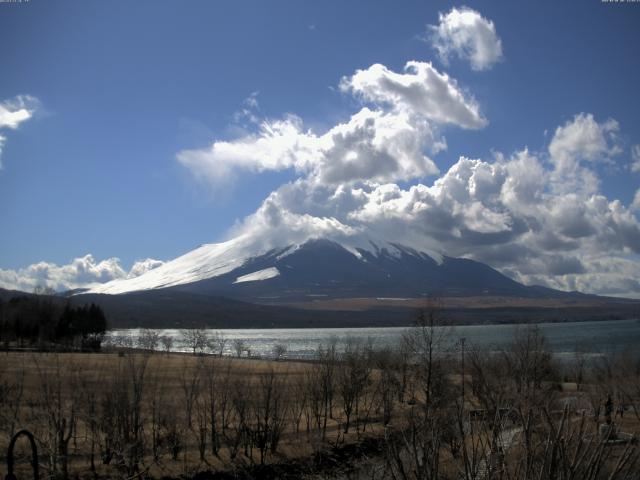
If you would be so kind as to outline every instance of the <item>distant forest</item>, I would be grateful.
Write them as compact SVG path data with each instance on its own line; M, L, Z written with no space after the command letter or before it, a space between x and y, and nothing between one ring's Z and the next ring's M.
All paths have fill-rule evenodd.
M22 295L13 297L8 300L0 300L0 343L6 348L15 347L19 348L34 347L42 349L48 349L53 348L67 350L98 351L107 328L107 322L106 317L101 307L93 303L79 306L72 306L67 299L58 298L45 291L31 295Z

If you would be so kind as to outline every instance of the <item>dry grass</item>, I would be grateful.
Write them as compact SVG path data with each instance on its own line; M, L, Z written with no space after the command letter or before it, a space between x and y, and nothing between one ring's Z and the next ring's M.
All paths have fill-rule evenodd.
M580 307L605 307L611 303L611 299L593 298L580 299L572 298L544 298L489 296L470 296L468 297L443 297L439 299L444 308L471 308L475 309L514 308L557 308ZM312 310L364 311L372 308L389 307L397 307L417 309L425 306L425 299L420 297L416 298L364 298L317 299L304 302L292 302L287 305L294 307Z
M229 449L223 442L217 455L213 455L208 444L204 460L199 459L198 443L197 406L193 406L192 426L188 426L185 388L189 387L192 378L198 378L197 396L204 403L206 399L206 371L216 370L219 395L232 393L235 384L249 385L245 391L248 395L261 388L261 380L275 372L284 402L283 407L286 411L286 425L276 453L267 455L269 462L306 457L325 445L356 441L361 434L354 429L347 435L341 432L341 417L337 406L327 424L325 440L312 424L307 432L305 417L300 420L300 432L296 432L294 413L298 385L302 384L313 365L307 362L258 360L242 358L203 356L176 353L151 355L140 353L116 354L54 353L0 353L0 382L16 383L23 378L23 390L14 431L25 428L33 432L39 440L41 471L48 472L47 456L54 453L49 451L51 430L43 402L50 402L51 388L60 385L62 394L62 415L70 417L72 409L77 425L69 445L69 471L74 475L90 478L90 431L87 400L89 394L95 394L96 422L102 422L99 411L110 389L117 388L119 378L129 385L131 370L145 365L141 413L145 453L139 468L154 477L188 475L204 470L226 470L238 465L249 465L260 460L254 446L248 457L242 450L233 460ZM160 402L162 410L170 410L174 413L183 444L180 452L175 461L167 445L161 447L159 457L154 459L150 451L154 400ZM102 477L123 477L122 468L115 465L115 460L108 465L102 463L98 450L104 451L104 445L96 445L96 474ZM19 470L25 474L29 470L25 441L18 444ZM4 461L9 440L8 431L0 433L0 460ZM380 425L368 425L368 431L380 430ZM45 392L42 384L47 384L49 389Z
M360 409L352 418L350 433L344 434L345 416L339 391L344 387L348 363L324 362L269 361L256 359L134 352L106 354L0 353L0 427L0 461L4 461L10 430L30 429L39 439L41 471L48 476L57 460L56 471L60 472L60 451L56 449L57 433L69 434L68 452L70 478L129 478L141 474L157 478L187 476L206 470L225 470L262 463L257 437L247 440L246 435L260 435L260 416L266 393L272 395L270 415L282 415L284 426L276 449L263 451L265 463L276 463L304 459L330 446L355 444L364 436L384 437L385 432L395 432L402 441L396 462L405 462L408 448L402 451L405 440L434 431L443 436L433 444L423 443L424 454L438 455L442 473L456 479L460 471L460 444L456 456L449 443L450 428L468 420L467 413L456 408L462 386L457 361L441 364L441 381L434 391L433 405L425 410L426 401L418 364L408 367L409 380L403 403L394 396L393 420L386 431L382 424L384 386L401 378L402 364L387 363L389 370L379 369L375 355L363 352L354 368L367 370L365 386L359 393ZM602 390L603 385L543 382L527 398L514 393L519 374L493 373L488 364L478 363L493 391L504 389L499 405L514 401L525 414L532 407L538 410L536 425L537 456L544 455L549 432L555 429L562 414L562 399L568 397L590 398L590 392ZM324 429L311 406L312 391L322 383L321 372L328 367L333 385L333 406ZM469 448L474 448L487 458L491 450L493 426L481 420L461 441ZM114 456L108 464L102 462L101 455L110 450L109 425L125 409L125 432L118 430L117 435L138 440L112 444ZM465 375L465 410L481 408L487 403L473 393L474 378L470 366ZM521 460L528 454L522 443L522 433L518 433L506 457L510 469L519 468ZM613 420L625 433L640 433L640 420L629 410L622 417L614 412ZM604 421L603 410L598 420L586 411L584 437L597 439L598 425ZM27 442L20 442L19 471L28 478ZM220 445L217 453L211 449L211 417L216 419ZM623 447L607 448L607 464L614 462L625 451ZM131 445L141 445L132 470L128 454ZM169 435L172 431L179 439L180 451L173 452ZM581 417L577 411L569 413L569 425L575 426ZM226 432L222 428L224 398L228 407ZM542 413L549 413L556 425L550 427ZM214 418L209 408L211 398L217 404ZM91 468L92 442L95 450L95 469ZM245 403L247 419L237 417ZM75 428L66 430L62 421L75 424ZM200 447L204 437L207 444L203 456ZM9 429L12 414L17 420ZM139 430L131 425L140 422Z

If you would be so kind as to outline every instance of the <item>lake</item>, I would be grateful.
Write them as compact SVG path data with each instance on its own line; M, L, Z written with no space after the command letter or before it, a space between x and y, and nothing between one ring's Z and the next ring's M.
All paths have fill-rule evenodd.
M225 353L230 355L234 353L233 344L234 339L242 339L253 355L264 357L272 357L275 344L284 344L287 349L286 357L303 359L312 357L319 345L326 344L336 338L339 344L344 344L344 340L351 337L361 341L370 342L377 347L396 346L406 331L407 327L386 327L384 328L339 328L305 329L294 328L278 329L211 329L210 333L219 332L227 339ZM623 320L556 323L543 323L538 325L547 338L549 347L555 356L561 358L569 358L574 355L576 348L591 355L617 353L627 350L640 355L640 319ZM467 349L476 348L487 350L497 349L511 342L515 330L524 326L516 324L507 325L473 325L449 327L452 344L465 337ZM160 335L174 337L173 351L190 351L181 338L181 331L177 329L157 329ZM133 337L134 342L140 333L139 329L125 329L109 331L108 338L112 341L121 336Z

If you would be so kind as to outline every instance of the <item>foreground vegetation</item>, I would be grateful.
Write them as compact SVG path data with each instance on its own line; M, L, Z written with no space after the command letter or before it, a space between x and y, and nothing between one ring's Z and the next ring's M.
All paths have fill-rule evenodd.
M433 328L440 323L437 309L427 309L419 315L417 325L395 349L380 350L348 339L320 347L313 362L265 361L200 354L196 344L197 331L191 332L194 355L124 349L103 354L6 352L0 363L0 451L4 457L11 435L25 427L36 436L43 478L95 478L192 477L201 472L228 472L228 478L267 478L268 466L288 464L307 465L290 471L289 477L399 479L565 479L640 478L635 434L640 426L640 367L630 359L602 357L590 364L582 354L561 369L552 360L541 332L534 327L518 331L509 347L494 353L475 351L469 343L455 342L452 330ZM319 465L338 452L351 451L333 471L320 470ZM25 479L29 470L26 442L20 442L18 468ZM356 457L357 445L376 445L367 454Z

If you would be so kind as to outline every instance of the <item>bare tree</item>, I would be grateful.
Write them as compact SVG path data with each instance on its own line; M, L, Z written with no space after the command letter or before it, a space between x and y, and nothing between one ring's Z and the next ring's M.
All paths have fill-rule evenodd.
M123 350L125 349L129 349L133 348L135 343L133 337L127 333L123 335L117 335L112 337L112 342L114 346L120 349L120 352L124 353Z
M137 340L138 347L144 350L151 352L155 351L158 347L160 339L160 335L157 331L150 329L142 329L139 336Z
M14 371L10 372L4 362L0 362L0 431L5 432L9 439L16 431L16 426L20 423L21 417L20 411L23 405L26 371L24 366L19 367Z
M441 371L445 354L451 346L451 329L448 325L447 319L443 316L443 308L439 299L427 300L426 306L418 311L415 321L415 326L406 333L404 339L412 356L417 363L417 374L424 396L425 405L428 407L432 405L435 396L434 388L439 386L436 382L436 377Z
M441 475L441 456L443 452L445 432L448 428L450 421L445 412L445 406L451 403L450 388L444 358L450 342L450 329L446 328L440 301L429 301L424 308L420 309L416 317L416 325L407 333L405 340L410 349L412 357L417 364L415 369L416 383L419 387L420 395L406 412L404 421L399 429L387 429L387 459L391 475L395 478L438 479Z
M212 358L207 361L204 370L204 399L206 411L208 428L209 442L212 454L217 456L220 448L220 432L219 417L221 417L221 410L224 404L224 398L229 393L221 391L225 386L222 377L222 372L218 363L222 361Z
M315 364L304 373L304 381L306 388L306 396L308 400L305 412L307 419L307 434L310 430L310 423L314 424L318 432L323 432L323 419L326 412L326 391L322 376L322 368Z
M586 353L594 350L585 342L581 342L575 345L574 358L570 365L573 374L572 378L576 385L577 391L580 391L586 375L587 367L587 358Z
M236 353L236 355L239 359L241 357L243 352L247 351L247 346L245 341L243 339L237 338L233 340L233 348Z
M223 429L223 437L226 445L229 451L230 458L233 459L237 456L240 446L244 446L244 451L246 456L250 456L252 446L249 435L250 431L248 423L250 412L250 401L251 403L250 387L246 379L242 378L235 378L229 385L229 394L230 408L227 415L227 420L228 428Z
M300 425L303 415L308 409L308 388L306 382L306 377L302 374L297 374L292 384L290 384L292 402L291 403L291 412L295 426L296 435L300 430ZM310 422L307 420L307 433L309 432Z
M163 446L167 446L168 443L165 429L167 425L166 418L166 412L174 410L174 406L171 404L166 386L165 372L158 372L156 371L148 384L148 391L146 396L146 400L148 416L148 428L151 439L151 450L154 462L159 462L161 455Z
M177 461L181 452L182 452L185 447L184 442L184 432L180 425L180 420L174 407L161 412L161 424L164 434L163 436L173 461Z
M100 439L99 412L99 400L98 385L102 384L103 380L102 375L96 378L92 378L87 375L81 374L78 377L78 417L84 425L84 443L89 443L89 467L93 477L97 479L97 472L95 459Z
M195 366L185 358L183 365L181 374L179 379L182 392L183 407L186 417L186 422L188 430L193 430L193 411L195 403L199 395L201 386L201 372L203 368L203 363L201 359L196 360Z
M319 346L316 353L317 359L312 371L308 377L309 385L309 394L310 402L317 425L322 434L322 439L326 439L327 424L333 413L333 402L335 391L335 372L337 360L337 339L331 339L328 344Z
M110 378L105 378L105 386L101 390L100 426L103 449L103 463L110 464L115 458L117 467L125 474L131 476L139 473L139 467L144 455L145 448L144 427L147 421L145 416L144 403L144 388L149 356L143 355L129 355L124 359L118 359L118 365L111 374Z
M342 405L342 409L345 416L344 433L348 433L351 422L353 411L358 417L360 400L369 379L370 371L362 346L358 341L352 338L348 338L346 342L345 350L342 356L342 360L336 367L336 376L337 392L340 398Z
M198 394L195 399L196 425L196 430L195 428L199 458L201 462L205 461L207 447L209 435L209 428L211 417L209 413L209 408L210 406L206 395Z
M38 403L31 405L33 414L36 418L41 415L45 430L40 438L45 438L49 454L49 464L54 475L58 475L64 480L69 478L68 464L69 458L69 443L75 433L78 419L75 382L77 378L75 370L67 378L63 378L63 369L58 355L54 353L47 366L41 365L35 357L32 357L38 373L38 382L40 390ZM65 391L65 386L69 386L69 393Z
M160 337L160 340L163 346L163 348L166 354L169 354L172 350L174 341L173 337L167 335Z
M391 421L398 399L401 388L402 368L393 352L388 347L376 353L374 361L374 365L378 372L376 390L380 400L380 406L382 410L383 425L388 425Z
M542 379L551 377L555 373L550 353L547 346L547 339L537 325L515 329L513 341L503 353L507 367L515 384L517 392L530 401L535 401L534 397L541 391Z
M624 404L619 407L620 413L623 413L626 407L630 408L635 415L636 419L640 420L640 358L635 357L629 352L625 352L616 359L615 364L613 368L615 381L615 386L611 387L617 392L621 402Z
M203 353L207 346L207 334L206 330L202 329L194 328L190 328L181 330L181 336L184 343L188 348L192 350L194 355L199 353Z
M217 331L208 337L207 342L207 347L210 352L219 356L223 356L224 352L227 342L226 336L221 332Z
M148 357L144 356L129 356L125 364L125 373L126 385L123 385L126 393L126 398L124 414L125 425L129 428L124 428L125 436L125 459L127 472L130 476L139 472L139 464L144 456L144 436L143 436L145 421L143 407L144 384L148 363Z
M252 437L260 454L260 463L264 464L268 452L275 454L286 423L286 405L284 399L284 386L281 379L272 369L267 374L261 376L251 405L252 415Z
M273 356L276 361L278 361L283 358L285 354L286 354L288 349L286 345L282 343L276 343L273 348Z

